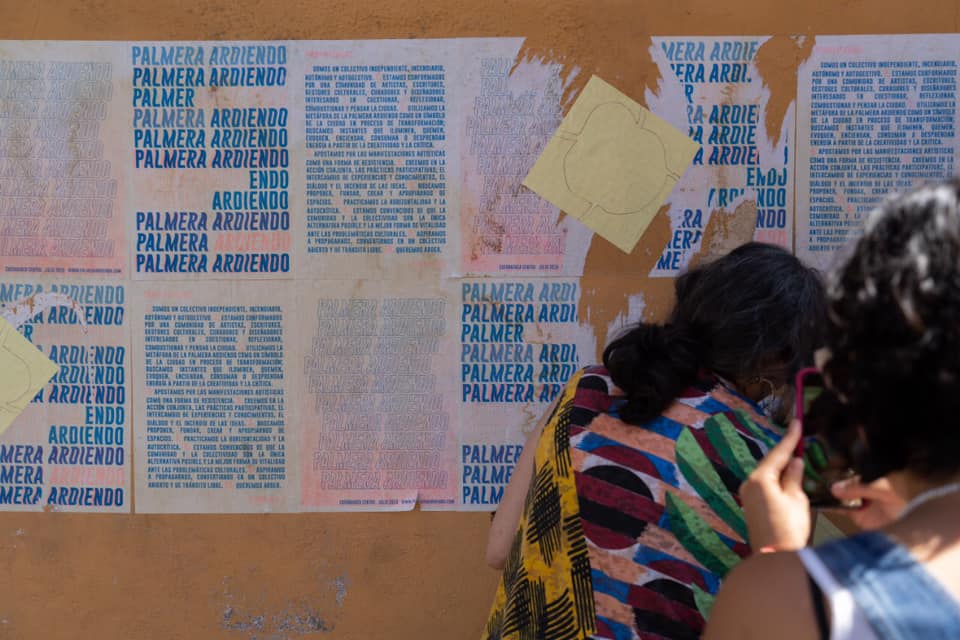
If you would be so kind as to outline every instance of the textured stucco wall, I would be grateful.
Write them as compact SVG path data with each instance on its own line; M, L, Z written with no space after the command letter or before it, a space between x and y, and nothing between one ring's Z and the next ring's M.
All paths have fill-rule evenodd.
M87 640L347 638L412 640L478 637L497 577L482 565L482 551L489 518L484 514L412 514L317 514L250 516L118 516L0 513L0 639ZM461 0L195 0L191 1L73 0L0 0L0 38L94 40L332 39L527 36L523 56L562 62L582 80L596 72L636 98L657 77L646 52L650 35L710 35L952 32L958 29L960 1L818 0L779 2L752 0L492 0L468 2ZM583 289L595 321L617 317L628 293L643 293L648 314L659 314L669 302L670 282L644 279L669 230L661 219L629 258L599 246L589 254ZM768 46L760 68L783 112L794 94L796 63L806 52L786 37ZM603 276L617 273L616 284Z

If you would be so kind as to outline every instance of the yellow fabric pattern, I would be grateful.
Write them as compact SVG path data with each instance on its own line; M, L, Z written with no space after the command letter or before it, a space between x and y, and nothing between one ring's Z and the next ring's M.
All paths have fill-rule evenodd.
M571 378L544 429L536 450L534 475L525 502L520 524L497 590L483 640L525 640L529 638L548 640L576 640L589 637L596 629L595 611L586 541L583 535L570 452L568 427L581 372Z

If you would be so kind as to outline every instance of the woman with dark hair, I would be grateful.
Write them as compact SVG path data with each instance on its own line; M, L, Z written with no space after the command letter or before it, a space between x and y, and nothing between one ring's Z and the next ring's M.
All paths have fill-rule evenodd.
M603 354L604 366L588 367L573 377L542 425L531 435L493 521L487 549L488 564L504 569L484 638L698 638L721 579L749 551L744 517L737 498L738 487L779 437L762 405L784 388L801 365L810 362L824 312L823 289L816 274L783 249L752 242L711 263L688 272L676 280L676 303L666 325L643 323L608 345Z
M811 549L805 547L810 529L809 504L800 486L804 463L792 458L801 427L795 424L744 485L742 492L752 544L780 553L761 554L740 565L726 583L715 606L707 633L708 638L764 638L801 639L960 639L960 430L954 422L960 414L960 181L927 186L888 201L871 214L852 252L832 274L828 295L829 320L825 349L816 354L828 388L842 407L842 420L832 420L825 435L832 443L849 443L840 452L860 478L833 486L838 499L864 499L864 506L851 517L869 531Z

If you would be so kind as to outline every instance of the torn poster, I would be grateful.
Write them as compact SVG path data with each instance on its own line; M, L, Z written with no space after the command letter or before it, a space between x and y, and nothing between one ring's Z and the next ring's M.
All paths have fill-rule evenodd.
M5 510L115 512L130 512L133 499L129 478L132 434L130 403L129 315L127 311L127 288L122 284L85 280L75 281L3 280L0 284L0 317L15 319L22 335L3 319L5 348L19 343L35 359L42 358L37 367L24 367L38 376L30 382L31 391L40 382L40 391L30 394L29 403L0 438L0 508ZM16 389L9 394L20 392L19 386L7 380L2 386ZM23 318L22 310L31 309L29 317ZM18 347L15 354L26 355Z
M702 147L668 199L672 233L650 276L675 277L700 250L707 231L713 231L709 253L721 254L751 239L787 246L792 246L793 194L791 139L795 125L793 101L772 100L777 79L765 77L761 63L765 54L781 56L774 48L781 43L779 38L757 37L655 37L651 51L662 77L656 91L647 91L646 102L649 109L683 131ZM725 216L722 223L707 229L712 216ZM796 40L786 38L791 56Z
M592 363L596 345L592 329L580 324L578 310L581 293L578 279L517 278L512 280L466 279L459 282L457 315L459 332L458 359L459 407L461 431L458 451L459 485L458 503L463 509L488 510L499 502L527 436L562 391L567 380L582 367Z
M474 473L484 454L463 456L463 445L517 446L527 416L547 401L528 401L528 388L501 403L505 388L481 366L511 364L489 354L463 355L463 341L480 345L485 302L476 301L463 318L462 279L506 286L531 279L559 286L553 306L523 330L540 357L536 341L555 343L538 384L549 391L561 384L579 358L568 345L577 342L579 355L594 349L592 329L571 320L591 233L580 224L519 186L558 122L563 85L557 66L532 61L515 65L522 38L342 42L2 42L0 61L0 273L41 290L32 300L57 310L52 318L24 305L6 308L11 321L61 369L2 436L3 445L43 447L44 464L71 466L53 508L139 512L277 512L328 509L463 509L464 464L470 467L468 485L484 479ZM383 331L367 352L343 353L342 344L359 344L324 332L338 330L337 301L364 299L373 319L347 316L360 329L373 322ZM356 363L378 404L349 409L338 376ZM46 487L32 493L28 503L10 508L40 508L54 493ZM0 488L11 500L27 501L25 489ZM62 278L70 288L70 301L58 297ZM9 305L28 295L4 292ZM400 374L401 366L418 368L409 379Z

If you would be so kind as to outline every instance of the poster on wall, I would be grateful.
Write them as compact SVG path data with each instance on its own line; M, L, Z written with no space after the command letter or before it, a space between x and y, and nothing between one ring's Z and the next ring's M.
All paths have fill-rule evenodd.
M584 225L561 215L557 208L521 184L562 121L561 98L564 88L560 65L518 61L522 41L518 39L480 40L461 71L460 111L455 130L461 140L460 165L461 182L459 202L461 225L459 274L504 277L559 276L581 276L593 232Z
M523 40L507 39L137 43L3 42L0 51L0 304L14 305L38 291L69 296L26 318L18 331L59 368L53 378L0 437L0 499L1 509L38 509L54 495L56 509L187 513L496 508L528 433L576 369L593 362L598 344L614 326L598 326L595 273L583 274L593 232L520 185L561 120L562 77L556 64L518 61ZM649 275L672 278L699 256L747 238L782 244L820 266L885 192L951 173L956 152L956 36L784 38L726 37L654 37L651 55L661 77L642 99L650 110L695 140L700 151L667 199L672 234ZM799 76L799 107L795 110L792 77L771 61L813 49ZM630 297L628 320L639 317L645 300ZM26 504L27 465L35 501Z
M290 510L295 497L297 471L294 454L297 440L291 408L293 387L287 365L294 317L291 286L278 283L232 281L228 283L143 283L134 285L133 313L139 319L133 337L136 380L134 395L137 512L250 512Z
M131 257L130 272L135 280L211 280L288 279L293 277L294 208L290 190L291 154L302 147L302 136L291 115L293 88L288 43L189 43L144 43L119 45L118 83L127 99L117 116L128 123L122 135L128 160L123 174L130 201L125 210Z
M299 243L304 273L349 279L359 274L388 275L408 265L423 265L448 278L472 274L580 275L591 233L581 225L561 219L559 211L519 185L559 122L561 83L557 65L514 64L522 38L409 41L301 42L290 48L303 74L296 101L303 105L304 169L293 181L297 193L305 194L305 233Z
M467 274L514 281L518 275L580 275L591 233L576 221L562 220L558 211L519 185L559 121L561 85L556 65L513 64L522 45L520 38L402 42L299 43L297 49L302 60L305 149L303 189L306 196L306 245L300 261L298 292L302 392L301 509L354 510L432 509L493 508L513 459L499 461L498 481L483 490L483 500L469 498L481 459L462 452L478 443L522 442L526 411L507 416L502 407L520 403L536 412L546 401L512 394L511 361L483 354L461 354L464 343L475 347L489 340L489 318L461 316ZM477 299L467 304L469 310L493 304L498 314L501 299ZM488 403L493 412L475 412L474 403ZM577 323L576 312L568 310L567 326ZM416 371L400 376L401 368L412 364ZM573 309L576 295L566 292ZM500 392L511 388L508 401Z
M459 140L452 129L462 56L461 40L373 41L299 42L291 47L298 71L293 83L296 126L304 133L303 158L294 181L297 192L305 196L302 236L297 241L301 262L299 277L343 278L387 276L419 264L436 278L453 264L458 229L456 169Z
M582 367L592 363L596 340L591 329L581 324L579 312L580 290L579 280L574 278L462 279L457 290L458 346L457 375L461 431L458 455L460 489L457 502L464 510L491 510L499 502L528 436L561 393L567 380Z
M121 292L122 328L87 327L80 337L62 335L55 318L31 317L22 329L60 367L52 383L98 381L107 373L78 374L68 367L94 364L84 349L47 350L52 341L109 341L120 370L111 370L119 403L108 425L57 414L44 390L2 438L27 443L38 419L68 426L65 438L112 425L123 475L135 468L136 502L125 474L114 508L147 512L246 512L337 509L492 508L498 493L484 489L482 502L464 496L486 477L472 472L492 458L462 451L501 444L517 447L526 417L510 418L544 408L592 338L577 317L578 280L592 233L519 185L559 121L562 84L557 65L517 63L522 38L446 40L299 42L4 42L0 64L0 271L48 289L62 278L96 277L96 287ZM500 480L516 458L495 457ZM61 445L59 431L43 432L46 446ZM92 408L83 419L107 420L105 409ZM533 278L546 297L526 298ZM363 394L344 388L351 380Z
M661 78L656 89L646 91L646 106L702 146L668 198L671 236L650 275L654 277L676 277L699 251L712 216L724 216L724 233L711 239L722 244L727 237L735 245L750 239L792 247L793 208L793 139L795 110L792 101L772 100L772 88L780 79L765 77L766 66L759 64L770 37L655 37L650 51ZM727 247L702 247L711 254Z
M124 274L126 259L125 215L126 173L131 153L124 142L131 132L128 118L129 84L121 81L124 67L119 45L108 43L0 42L0 273L7 275L19 273L64 275L70 277Z
M301 283L297 294L301 317L296 376L300 381L301 436L299 449L301 510L411 510L418 502L424 507L449 508L457 506L457 469L454 462L457 439L456 367L453 357L457 344L457 326L450 282L431 286L416 277L411 280Z
M797 209L809 214L797 218L797 254L812 265L827 268L836 252L858 233L866 217L890 192L906 190L922 182L953 176L958 149L956 96L960 53L960 35L818 36L812 54L799 71Z
M130 513L134 498L130 481L132 428L131 393L131 356L129 348L129 329L132 323L128 305L128 286L91 279L0 279L0 284L0 316L6 329L18 335L5 335L0 350L4 350L16 340L27 339L25 347L39 353L0 353L5 368L0 398L5 406L22 389L39 371L37 354L51 362L52 376L0 436L0 510Z

